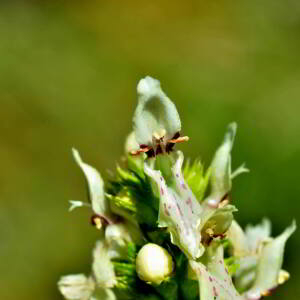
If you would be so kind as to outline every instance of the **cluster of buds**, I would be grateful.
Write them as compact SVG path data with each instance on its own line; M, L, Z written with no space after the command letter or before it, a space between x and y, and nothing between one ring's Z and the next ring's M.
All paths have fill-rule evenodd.
M175 144L189 140L187 136L181 136L181 121L175 105L162 90L159 81L147 76L137 85L138 103L133 119L133 130L126 142L126 166L122 168L118 166L115 177L104 182L99 172L82 160L77 150L73 150L74 158L86 177L89 193L90 203L72 200L70 210L84 206L90 207L92 224L100 233L93 254L92 272L87 276L83 274L63 276L58 283L59 289L65 298L71 300L110 300L119 299L178 300L258 300L268 295L279 285L284 283L289 277L288 272L281 269L286 241L296 229L295 222L276 238L271 238L271 224L267 219L257 226L248 226L244 232L234 219L234 214L237 210L231 202L232 180L240 174L249 171L243 164L233 172L231 166L231 153L237 129L235 122L229 125L223 141L217 150L210 166L205 172L201 161L184 163L184 154L180 151L175 151Z

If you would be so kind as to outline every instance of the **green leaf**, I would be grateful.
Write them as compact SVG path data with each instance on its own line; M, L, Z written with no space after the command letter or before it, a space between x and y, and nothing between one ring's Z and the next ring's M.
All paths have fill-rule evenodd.
M188 160L184 167L183 174L186 181L188 185L200 203L203 200L209 181L211 173L211 169L209 168L205 174L203 165L199 159L197 160L196 160L192 163Z
M161 295L164 300L177 300L178 298L178 283L173 279L170 280L165 282L164 282L158 286L155 287L155 290Z

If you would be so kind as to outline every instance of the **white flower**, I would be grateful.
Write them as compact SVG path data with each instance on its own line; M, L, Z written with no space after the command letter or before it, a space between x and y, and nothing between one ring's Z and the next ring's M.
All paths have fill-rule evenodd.
M232 213L236 210L234 206L226 204L221 207L212 207L206 203L200 204L185 181L182 174L183 156L182 152L177 151L177 160L171 169L171 173L168 178L164 178L160 170L154 170L146 162L144 168L146 174L153 179L157 186L160 200L158 224L159 227L166 227L170 233L171 237L171 242L176 245L190 258L195 259L201 256L204 252L204 246L202 243L203 234L206 236L215 237L224 233L229 227L233 218Z
M233 246L235 256L238 260L239 267L235 275L235 282L237 287L242 290L246 290L245 295L245 299L260 299L261 297L266 295L280 284L284 283L289 277L288 273L281 269L283 260L284 248L288 239L296 229L296 225L294 221L291 226L286 229L282 234L275 238L270 238L271 230L270 220L264 219L261 224L254 226L246 226L245 234L237 223L233 222L227 234L227 235Z
M180 117L174 104L166 95L162 90L159 81L148 76L140 80L137 87L138 99L138 104L134 114L133 122L133 126L136 140L140 147L140 149L131 153L134 154L138 154L142 152L147 152L149 157L162 153L171 151L175 143L182 142L189 139L186 137L180 137L181 125Z

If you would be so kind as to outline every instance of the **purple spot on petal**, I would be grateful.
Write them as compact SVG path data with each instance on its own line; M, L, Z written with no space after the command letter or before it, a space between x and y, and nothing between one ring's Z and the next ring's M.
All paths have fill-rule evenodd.
M212 282L213 280L211 276L209 276L209 281Z
M182 182L181 187L186 190L187 188L185 184L183 183Z
M164 190L165 189L161 188L161 195L164 195Z

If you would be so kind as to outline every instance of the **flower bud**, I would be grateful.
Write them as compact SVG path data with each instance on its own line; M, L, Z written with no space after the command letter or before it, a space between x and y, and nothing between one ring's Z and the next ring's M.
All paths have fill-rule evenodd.
M137 256L136 261L136 270L139 277L142 280L150 283L159 284L163 281L169 276L170 276L173 271L174 266L171 255L163 248L158 245L150 243L142 247Z

